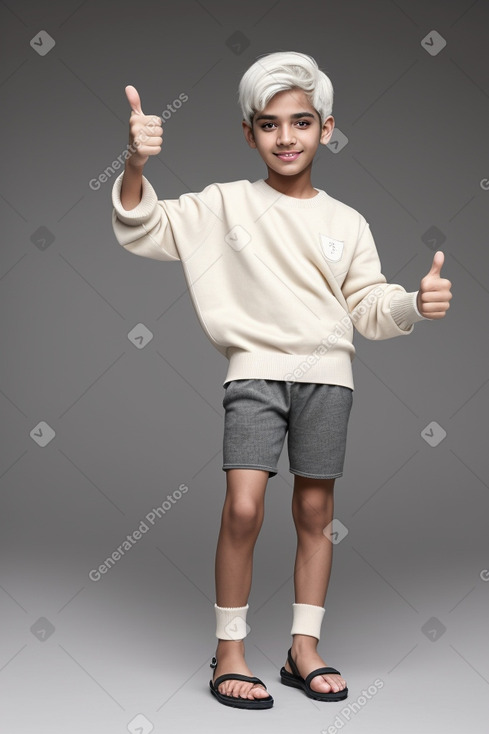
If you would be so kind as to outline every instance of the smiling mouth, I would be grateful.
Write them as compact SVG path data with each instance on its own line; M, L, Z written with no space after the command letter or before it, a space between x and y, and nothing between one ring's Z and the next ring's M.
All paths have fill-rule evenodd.
M301 153L301 151L289 151L287 152L275 153L276 156L291 157L297 155Z

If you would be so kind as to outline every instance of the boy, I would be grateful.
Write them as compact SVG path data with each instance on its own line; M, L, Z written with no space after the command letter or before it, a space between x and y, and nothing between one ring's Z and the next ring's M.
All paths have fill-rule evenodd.
M344 700L348 693L346 682L337 669L326 666L317 650L332 559L332 544L326 529L333 519L333 492L335 479L342 476L347 426L352 403L353 325L366 338L381 339L410 334L416 321L442 318L449 307L451 283L439 275L445 256L438 251L417 292L407 293L402 286L386 283L368 223L360 213L311 185L312 161L320 144L328 144L334 128L332 84L310 56L294 52L278 52L259 58L244 75L238 87L245 139L261 155L269 176L252 183L246 180L209 184L203 191L160 201L142 170L150 155L160 153L163 133L160 117L144 115L136 88L125 87L132 110L130 121L131 154L113 187L113 229L119 244L135 254L160 260L180 260L200 324L215 347L229 359L224 399L223 469L226 473L226 493L216 554L216 654L211 663L215 675L208 685L219 702L241 708L270 708L274 703L263 681L253 676L245 661L244 645L254 546L263 520L264 496L268 479L274 476L287 430L290 472L294 474L292 511L298 537L294 574L293 641L280 675L283 684L302 689L307 696L322 701Z

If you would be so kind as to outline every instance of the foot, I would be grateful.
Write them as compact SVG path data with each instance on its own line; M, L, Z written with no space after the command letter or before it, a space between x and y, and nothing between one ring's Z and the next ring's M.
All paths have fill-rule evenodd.
M246 663L244 656L244 644L243 640L230 641L226 640L219 640L215 656L218 662L212 680L215 681L218 676L229 673L238 673L244 675L251 676L255 675L251 671ZM225 695L250 699L258 699L267 698L269 694L264 686L243 681L237 680L228 680L221 683L218 687L219 692Z
M291 656L297 667L302 678L306 678L313 670L327 665L315 649L317 644L317 639L305 636L303 637L311 642L297 642L295 638L303 636L295 635L291 650ZM335 693L342 690L346 687L346 681L341 675L333 674L316 675L310 682L310 686L312 690L321 693ZM284 666L287 672L292 673L288 660Z

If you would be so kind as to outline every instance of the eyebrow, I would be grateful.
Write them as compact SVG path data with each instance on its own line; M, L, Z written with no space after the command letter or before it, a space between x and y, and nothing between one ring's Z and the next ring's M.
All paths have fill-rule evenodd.
M314 114L307 112L300 112L289 115L292 119L296 119L304 117L308 117L315 118ZM264 120L276 120L279 118L274 115L261 115L257 117L256 116L255 121Z

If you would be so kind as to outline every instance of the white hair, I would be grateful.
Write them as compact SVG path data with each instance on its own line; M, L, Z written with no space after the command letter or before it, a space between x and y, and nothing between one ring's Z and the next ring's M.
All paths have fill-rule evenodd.
M255 113L264 109L273 96L279 92L296 88L303 90L314 108L319 113L321 126L328 115L332 115L333 97L333 86L328 76L320 70L314 58L305 54L297 52L274 52L258 58L254 63L244 74L239 84L238 101L242 111L243 119L251 125Z

